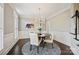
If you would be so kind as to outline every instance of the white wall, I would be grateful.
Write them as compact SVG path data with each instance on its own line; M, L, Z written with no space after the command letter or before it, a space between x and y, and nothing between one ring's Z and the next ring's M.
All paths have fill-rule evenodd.
M0 4L0 50L3 49L3 6L4 5Z
M21 39L25 38L29 38L29 30L30 29L26 28L26 24L30 23L34 24L34 31L36 31L37 32L40 25L39 24L40 20L39 22L39 18L26 18L20 17L19 28L19 38ZM45 29L45 18L43 19L44 18L41 19L43 23L42 22L42 27L44 31Z
M29 38L28 28L27 30L26 25L26 24L30 22L31 21L25 18L20 18L19 23L19 39L28 38Z
M54 39L60 42L69 46L71 46L71 36L70 32L71 28L71 9L69 9L71 8L67 9L63 11L61 9L61 13L60 13L57 15L53 17L50 18L52 19L48 19L48 29L49 27L48 31L51 33L54 33L55 38Z
M72 20L71 20L71 9L68 7L68 8L66 8L66 10L65 9L60 11L59 14L57 14L56 16L52 17L46 21L47 24L46 25L47 27L46 27L46 30L49 32L50 31L51 33L54 33L55 36L55 40L59 41L59 42L66 44L66 45L69 45L69 46L71 45L71 39L70 39L71 37L70 37L71 35L70 35L70 32L71 32L71 22ZM26 19L24 18L24 19L20 19L20 27L19 27L19 38L23 39L23 38L29 38L29 33L28 33L28 29L25 28L26 23L30 22L30 20L29 19ZM36 21L32 18L34 20L33 22L35 23L36 22L37 24L39 21ZM35 27L38 27L38 25L35 26ZM61 13L60 13L61 12ZM35 22L34 22L35 21Z
M79 55L79 46L77 46L79 43L79 41L78 41L74 39L75 37L76 36L70 33L75 33L75 18L72 19L71 17L74 15L76 9L78 9L79 11L79 4L75 5L77 4L72 4L71 7L63 12L60 13L48 20L51 20L49 21L48 22L48 26L49 30L48 31L52 33L54 33L55 39L56 40L60 42L69 46L70 46L70 48L74 54L75 54ZM78 37L79 39L79 34Z
M15 39L15 21L14 12L15 10L8 4L4 4L4 28L5 26L4 31L4 35L3 44L3 48L0 52L1 55L6 55L15 44L18 40L19 39Z

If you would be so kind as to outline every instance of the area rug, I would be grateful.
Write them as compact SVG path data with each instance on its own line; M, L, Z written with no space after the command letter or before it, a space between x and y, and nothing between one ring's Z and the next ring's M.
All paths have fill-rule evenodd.
M37 48L34 46L33 45L31 52L30 49L30 43L28 41L22 48L22 54L25 55L60 55L61 53L60 47L56 44L54 42L53 47L53 49L51 44L46 44L44 48L41 46L39 48L39 53L37 53Z

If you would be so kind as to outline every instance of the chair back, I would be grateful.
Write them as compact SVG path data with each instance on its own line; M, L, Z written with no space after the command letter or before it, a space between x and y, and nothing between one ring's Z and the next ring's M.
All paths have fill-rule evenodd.
M42 31L42 33L47 33L47 31Z
M30 37L30 44L33 45L37 45L38 47L39 43L38 34L34 32L31 32L29 33Z
M54 38L54 34L52 32L50 35L50 38L53 42Z

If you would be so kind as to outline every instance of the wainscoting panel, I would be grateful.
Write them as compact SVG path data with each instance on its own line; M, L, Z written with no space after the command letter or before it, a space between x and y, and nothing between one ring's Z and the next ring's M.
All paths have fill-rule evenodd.
M16 43L18 40L19 39L14 39L14 33L12 33L4 35L4 44L3 48L0 52L1 55L6 55L10 50Z
M54 34L54 40L55 40L68 46L71 46L71 37L69 33L67 32L63 32L55 31L51 32L53 31L50 32Z

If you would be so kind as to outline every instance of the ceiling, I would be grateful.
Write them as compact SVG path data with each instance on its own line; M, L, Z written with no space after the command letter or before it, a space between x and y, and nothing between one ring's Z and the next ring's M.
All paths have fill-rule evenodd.
M41 18L46 17L46 18L52 15L53 13L53 15L58 12L65 8L66 8L71 4L67 3L16 3L12 5L14 5L14 6L17 10L20 15L21 16L26 18L37 17L43 17ZM40 7L40 12L39 10Z

